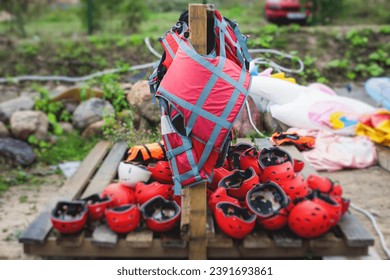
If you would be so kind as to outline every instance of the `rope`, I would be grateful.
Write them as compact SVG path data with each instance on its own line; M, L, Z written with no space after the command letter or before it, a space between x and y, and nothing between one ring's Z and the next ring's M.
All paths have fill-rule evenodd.
M256 132L257 133L262 137L264 138L266 137L263 133L258 130L254 123L252 119L251 113L248 101L247 99L246 102L245 102L248 113L249 121L251 125Z
M146 37L144 40L144 41L150 52L156 56L157 57L161 59L162 57L162 55L157 52L151 45L149 37Z
M54 76L49 76L27 75L8 78L0 78L0 83L7 83L13 81L13 82L28 81L59 81L72 83L76 83L85 81L101 76L108 74L118 73L123 70L118 68L119 69L112 69L101 71L96 73L81 77ZM133 66L129 68L129 71L133 71L153 67L155 66L155 62L149 63L138 65Z
M252 60L255 64L266 65L266 64L280 72L282 71L288 73L299 73L303 71L304 69L304 65L303 61L299 58L295 56L281 52L277 50L271 49L251 49L250 48L249 53L270 53L276 55L281 56L288 59L295 60L299 63L299 68L297 69L292 69L284 67L276 63L271 60L264 58L256 58Z
M352 203L351 202L350 206L357 211L360 212L366 216L371 222L375 230L379 237L383 251L384 251L388 259L390 259L390 252L388 248L387 247L386 242L382 233L377 224L375 219L372 215L371 213L370 213L366 210L359 207Z

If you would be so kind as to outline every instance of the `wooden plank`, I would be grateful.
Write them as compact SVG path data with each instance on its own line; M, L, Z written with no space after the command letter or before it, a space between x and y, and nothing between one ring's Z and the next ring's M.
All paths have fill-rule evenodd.
M214 238L215 236L215 226L213 217L211 211L207 211L207 217L206 234L208 239L210 238Z
M317 238L310 239L309 242L311 248L324 248L333 246L336 244L344 242L343 239L336 237L332 231L330 231L321 236Z
M189 234L190 238L189 249L189 258L198 260L207 258L207 252L206 229L207 207L206 203L207 199L206 194L206 182L201 182L189 188L190 211L189 222Z
M152 246L153 240L153 233L151 230L147 229L141 229L143 230L135 231L131 232L127 234L126 239L126 241L127 245L133 248L149 248Z
M215 236L207 239L207 248L233 248L234 244L233 239L225 234L221 233L217 233L219 234L215 234Z
M114 232L105 224L101 224L96 227L93 232L91 242L95 245L101 247L112 248L116 246L118 241L118 235Z
M243 241L243 247L246 248L269 248L273 245L273 240L269 238L268 234L263 230L258 230L260 231L255 231L248 235Z
M183 248L187 247L187 241L182 239L180 235L180 233L176 228L170 231L161 233L161 237L160 237L162 244L163 247L166 248Z
M181 198L181 214L180 229L182 237L182 239L189 240L189 234L190 214L190 205L189 192L189 188L184 188L182 189Z
M369 247L367 255L359 256L348 256L348 257L340 255L341 256L325 256L321 259L326 260L381 260L381 258L374 248L373 247Z
M74 234L69 235L65 235L59 234L57 237L57 244L60 246L71 248L77 247L81 246L82 243L85 235L85 231L81 231L81 232Z
M49 201L44 209L34 221L30 223L28 227L23 231L19 239L20 242L25 243L43 243L46 237L52 228L52 224L50 220L51 212L59 200L72 200L77 197L84 189L92 175L96 170L106 154L107 154L109 147L109 143L105 141L101 141L95 145L95 146L83 161L79 168L71 178L69 178L61 188L57 196Z
M345 238L347 244L352 247L363 247L370 246L374 245L374 238L371 234L362 224L356 217L351 214L348 212L343 215L338 224L338 225Z
M272 232L272 237L274 241L276 246L283 248L299 248L303 246L303 242L302 239L297 236L287 229L283 229L278 231Z
M83 194L83 197L87 197L91 195L96 193L100 194L106 186L112 182L117 173L118 168L119 164L128 148L127 143L123 142L119 142L114 144L114 145L93 178Z
M232 248L210 248L208 251L208 259L274 259L306 259L319 258L323 256L339 256L341 255L355 257L369 254L368 253L368 249L361 247L348 247L345 243L341 243L336 246L321 248L317 248L313 249L306 245L301 247L294 248L282 247L277 246L274 242L269 248L245 248L242 244L235 246Z
M378 158L378 164L384 169L390 172L390 148L382 145L377 144L376 147Z
M191 260L203 260L207 259L207 240L204 238L194 239L196 238L191 238L188 244L188 250L189 250L188 254L188 258Z
M206 220L206 214L207 210L206 199L206 182L201 182L189 188L189 204L190 208L189 219L189 233L190 237L189 250L189 259L207 259ZM207 24L208 14L208 5L200 4L189 4L189 19L190 41L195 50L200 54L207 54L207 32L208 28ZM210 12L208 16L212 15Z
M190 37L189 37L191 44L194 48L199 54L207 54L207 5L201 4L189 4L189 17Z
M146 249L142 248L135 248L128 246L126 239L122 238L118 240L118 244L113 248L107 248L96 246L92 242L91 238L85 238L80 246L71 249L58 245L55 237L49 237L44 244L24 244L24 250L27 254L31 254L46 257L77 258L115 258L138 259L187 259L188 255L188 248L164 248L161 243L160 239L154 239L150 248Z

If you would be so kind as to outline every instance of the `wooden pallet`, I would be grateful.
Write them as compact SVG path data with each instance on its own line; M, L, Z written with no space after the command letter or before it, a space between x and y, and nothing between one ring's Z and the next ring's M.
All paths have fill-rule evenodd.
M91 225L79 234L67 236L61 235L51 228L50 211L59 199L78 199L94 193L101 193L104 187L115 180L118 165L125 155L128 147L125 143L117 143L111 149L107 142L99 142L83 162L74 176L67 181L61 189L58 196L48 203L47 207L26 229L19 238L23 244L25 253L44 257L77 258L82 258L173 259L194 259L200 251L205 250L207 259L260 259L321 258L325 256L335 256L354 257L368 255L369 249L374 243L374 239L357 218L350 213L346 214L335 229L318 238L305 240L298 237L288 230L269 232L257 228L243 240L235 240L222 233L215 224L211 215L206 211L197 213L206 217L206 224L204 228L206 235L204 248L197 248L191 247L191 236L189 231L191 211L191 206L188 188L183 190L181 226L170 232L162 234L156 234L145 228L141 228L126 235L119 235L113 232L103 223L96 223ZM302 160L302 156L293 146L285 148L293 157ZM303 175L314 174L315 170L306 163ZM270 146L270 142L258 139L256 143L260 148Z
M46 208L27 228L21 235L20 240L23 244L25 253L38 255L44 257L79 258L176 259L261 259L320 258L326 256L337 256L354 257L367 255L369 247L374 244L374 239L355 216L349 213L344 216L335 229L319 238L307 240L303 240L287 230L268 232L258 228L243 240L235 240L222 233L216 226L211 215L207 213L206 196L206 183L200 183L190 188L182 188L182 211L180 227L168 233L156 234L144 228L139 229L126 235L118 235L114 233L104 224L95 224L77 235L67 236L58 235L51 227L50 219L50 211L59 199L78 199L94 193L100 193L106 185L114 180L119 163L124 157L126 150L126 143L117 143L110 149L109 144L101 141L90 153L74 176L64 184L58 196L51 201ZM189 7L189 23L191 27L190 40L198 53L206 54L208 49L206 34L213 34L207 30L211 27L213 8L208 5L191 5ZM288 150L294 158L302 159L301 155L296 149L289 147ZM317 173L310 165L306 164L303 174ZM269 146L269 142L260 140L255 142L261 148Z

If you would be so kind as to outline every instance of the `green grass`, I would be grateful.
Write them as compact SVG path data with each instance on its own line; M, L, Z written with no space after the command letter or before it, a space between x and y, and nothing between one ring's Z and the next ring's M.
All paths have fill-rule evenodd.
M45 164L52 165L56 165L63 162L68 161L80 161L84 159L89 152L94 146L98 142L98 138L90 138L86 139L77 133L75 132L73 133L67 134L59 136L58 140L56 144L44 149L36 150L38 161Z
M9 170L2 172L0 179L0 194L6 191L10 188L8 187L16 186L24 184L28 184L30 186L35 186L42 183L42 178L39 177L31 174L25 170L24 170L20 168L13 168L9 167Z

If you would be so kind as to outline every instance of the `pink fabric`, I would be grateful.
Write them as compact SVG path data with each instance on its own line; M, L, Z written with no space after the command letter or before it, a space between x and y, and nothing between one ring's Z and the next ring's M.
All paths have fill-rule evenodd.
M335 91L329 87L321 83L313 83L308 86L310 88L311 88L322 91L323 92L327 94L335 96L337 95Z
M377 155L374 143L367 136L357 136L351 137L336 135L328 131L323 130L317 131L301 129L290 128L287 132L295 132L303 136L316 136L316 141L315 148L311 150L302 152L302 154L307 161L318 171L326 170L329 171L335 171L350 168L356 169L365 168L377 164Z

